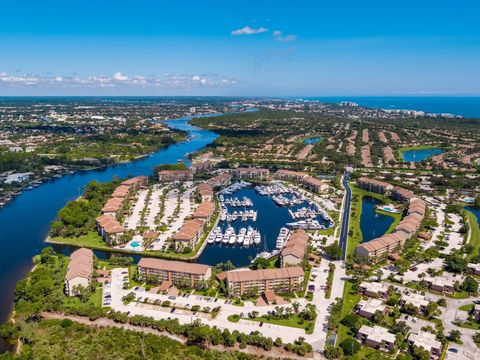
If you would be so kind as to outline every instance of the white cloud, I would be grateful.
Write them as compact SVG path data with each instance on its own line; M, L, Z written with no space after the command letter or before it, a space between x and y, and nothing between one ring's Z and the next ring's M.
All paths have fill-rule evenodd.
M283 42L291 42L297 40L297 35L289 34L291 35L284 36L280 36L275 39L276 41Z
M268 29L261 27L256 29L249 26L248 26L243 27L243 28L232 31L231 34L235 36L242 35L248 35L257 34L261 33L268 32Z
M123 81L128 80L128 77L123 75L121 72L116 72L113 77L115 80L119 81Z
M93 75L82 77L77 75L73 76L47 75L12 75L5 72L0 72L0 89L5 88L36 87L43 88L138 88L161 87L167 89L173 88L186 89L201 87L227 87L236 84L236 80L231 78L224 77L216 73L196 74L181 74L165 73L159 77L152 75L145 76L137 75L129 77L117 71L113 76L97 75Z
M291 42L297 40L298 36L293 34L288 34L290 35L283 36L283 32L279 30L276 30L272 33L275 38L276 41L281 42Z

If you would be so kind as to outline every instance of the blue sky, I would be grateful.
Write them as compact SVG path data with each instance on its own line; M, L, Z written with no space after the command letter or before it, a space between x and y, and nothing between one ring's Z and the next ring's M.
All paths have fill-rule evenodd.
M480 29L478 22L480 3L474 0L332 1L207 1L115 0L23 1L3 1L0 25L0 95L255 95L276 96L474 94L480 95Z

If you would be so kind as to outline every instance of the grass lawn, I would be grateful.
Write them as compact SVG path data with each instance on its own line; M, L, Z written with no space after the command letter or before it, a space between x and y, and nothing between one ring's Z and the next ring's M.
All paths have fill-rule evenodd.
M50 238L51 242L77 246L93 248L102 249L110 249L109 247L102 239L97 233L92 231L86 235L78 237L54 237Z
M325 298L328 299L330 298L331 294L333 279L335 270L335 266L336 265L332 264L334 266L329 266L329 271L328 273L326 287Z
M102 305L102 289L99 285L91 295L89 299L86 303L87 304L93 305L97 307L101 307ZM77 308L83 305L79 298L77 297L65 297L64 303L66 307L73 309Z
M457 325L464 328L472 329L476 330L480 329L480 323L478 323L474 321L468 321L464 323L458 323Z
M342 319L347 315L351 313L358 302L360 301L361 297L358 293L352 291L352 283L346 281L343 294L343 304L340 319ZM336 344L339 345L342 341L346 339L350 333L350 329L341 324L340 324L337 331L337 337ZM350 334L352 336L355 334Z
M461 306L460 305L459 310L470 312L473 309L474 305L472 304L467 304L465 305Z
M300 318L298 314L293 314L287 319L268 319L264 317L259 317L252 319L247 318L247 320L272 324L289 327L304 329L307 334L313 333L314 321L306 321Z
M240 319L241 318L237 315L230 315L227 317L228 321L229 321L233 323L238 323Z
M465 299L469 298L470 295L466 292L462 291L456 291L453 296L454 299Z
M473 245L473 250L470 255L469 253L469 258L479 253L480 245L480 230L476 216L472 212L467 209L466 214L469 226L471 233L471 239L469 244Z

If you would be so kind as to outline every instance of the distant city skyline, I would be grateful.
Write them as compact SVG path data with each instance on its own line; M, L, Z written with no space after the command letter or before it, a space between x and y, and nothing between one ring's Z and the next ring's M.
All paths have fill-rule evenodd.
M0 27L0 95L167 95L274 96L431 95L480 95L480 29L477 24L480 3L472 0L458 1L439 0L407 1L395 3L375 0L364 2L349 0L341 3L322 1L246 1L233 3L222 1L189 1L175 2L138 0L134 2L105 0L98 2L46 0L3 3Z

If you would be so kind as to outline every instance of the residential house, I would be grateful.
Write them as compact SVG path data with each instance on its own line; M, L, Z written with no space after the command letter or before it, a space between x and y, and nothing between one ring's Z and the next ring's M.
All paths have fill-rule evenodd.
M442 351L442 343L436 339L436 335L432 333L419 330L421 331L410 333L407 340L410 345L413 345L424 349L430 353L430 359L436 359L441 357Z
M389 288L386 284L378 282L369 282L363 281L359 286L359 291L362 295L374 298L379 298L385 300L389 299L390 294L389 293Z
M424 313L426 312L429 301L425 299L425 296L423 295L418 294L410 292L407 296L407 294L402 294L401 298L399 300L398 304L403 307L404 305L408 304L416 306L419 310L420 312Z
M376 325L372 327L366 325L362 325L357 334L357 339L366 345L375 349L389 351L393 349L395 345L396 339L395 335L391 333L387 329Z
M356 307L357 313L358 315L371 320L376 313L380 313L383 317L388 312L388 308L382 300L374 298L370 298L366 300L360 300Z

